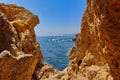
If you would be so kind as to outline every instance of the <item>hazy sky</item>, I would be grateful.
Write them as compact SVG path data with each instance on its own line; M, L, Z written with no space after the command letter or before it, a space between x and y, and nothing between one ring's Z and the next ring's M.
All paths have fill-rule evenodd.
M0 2L2 2L12 4L16 4L20 6L22 6L29 10L35 14L39 16L40 22L35 29L37 36L43 36L60 35L67 34L78 33L80 30L80 25L82 17L82 15L85 9L86 5L85 1L87 0L0 0Z

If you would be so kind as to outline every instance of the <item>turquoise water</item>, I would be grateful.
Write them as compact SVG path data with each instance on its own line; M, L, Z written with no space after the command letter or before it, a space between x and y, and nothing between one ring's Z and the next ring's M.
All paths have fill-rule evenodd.
M74 42L72 40L72 36L49 36L47 37L37 37L37 40L40 44L41 50L44 56L45 60L45 62L49 63L50 64L55 68L59 70L63 70L67 65L69 61L68 56L68 52L74 44Z

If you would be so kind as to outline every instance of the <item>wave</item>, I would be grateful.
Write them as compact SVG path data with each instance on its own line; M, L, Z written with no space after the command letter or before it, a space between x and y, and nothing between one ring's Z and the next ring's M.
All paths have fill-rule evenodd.
M71 39L64 39L58 38L54 38L52 39L48 39L48 42L68 42L73 40Z
M51 42L56 42L60 40L58 39L48 39L49 42L53 41Z

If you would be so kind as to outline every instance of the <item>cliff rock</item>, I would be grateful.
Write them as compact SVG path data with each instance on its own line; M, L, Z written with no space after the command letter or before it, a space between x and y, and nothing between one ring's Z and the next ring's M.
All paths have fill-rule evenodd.
M55 75L52 75L48 77L43 77L40 79L38 80L45 80L43 79L50 80L120 80L120 33L120 1L118 0L87 0L87 7L83 15L82 23L81 28L81 32L78 36L76 42L76 43L71 50L69 54L70 61L67 68L61 72L59 73L58 71L57 76L52 72L49 74L53 73ZM44 74L44 71L40 71L39 73L43 72ZM42 69L46 70L44 68L44 67ZM48 71L47 71L48 73L50 72Z
M32 75L34 72L36 65L39 61L40 64L43 59L43 57L41 53L39 45L36 40L35 31L34 33L34 28L39 22L38 17L32 13L25 9L25 8L14 5L9 4L9 5L4 4L0 3L0 80L31 80L32 76Z
M120 74L120 52L120 30L120 19L119 21L120 15L120 1L118 0L87 0L87 7L84 13L82 21L81 33L80 33L75 46L72 49L69 56L70 58L70 65L78 65L80 73L87 77L88 80L119 80L120 78L119 74Z
M39 45L36 41L35 32L34 33L34 28L39 22L38 17L22 7L19 7L15 5L10 5L0 4L0 80L53 80L120 80L120 43L120 18L120 1L118 0L87 0L87 7L83 15L82 23L81 28L81 33L77 36L76 43L72 48L69 53L69 58L70 60L68 66L63 71L59 71L55 69L50 65L45 63L44 65L41 64L43 57L41 53Z

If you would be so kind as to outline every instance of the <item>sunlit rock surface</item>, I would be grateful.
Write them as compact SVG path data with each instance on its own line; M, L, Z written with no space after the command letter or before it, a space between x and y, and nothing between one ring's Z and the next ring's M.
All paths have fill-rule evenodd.
M38 17L28 11L22 7L18 7L14 5L8 5L0 4L0 80L53 80L120 80L120 27L120 1L118 0L87 0L87 7L83 15L82 23L81 28L81 32L77 37L76 43L70 51L69 54L69 58L70 60L68 66L63 71L59 71L55 69L50 65L46 63L42 64L40 63L43 59L43 57L39 48L39 44L36 42L34 30L34 26L39 23Z
M0 2L0 80L31 80L33 74L37 63L39 62L40 63L43 59L43 57L39 48L39 44L36 42L36 38L34 30L34 28L39 22L38 17L22 7L19 7L15 5L11 5L1 4Z
M53 73L55 75L53 75L46 77L42 77L39 80L81 80L120 80L120 33L120 1L118 0L87 0L87 7L83 15L82 23L81 28L81 33L78 35L75 46L74 45L69 54L70 61L67 68L64 70L55 74L52 72L49 74ZM41 74L41 72L45 73L42 71L40 71Z
M89 80L110 80L114 79L115 80L119 80L120 78L120 57L120 33L120 18L120 1L118 0L104 0L106 1L100 0L87 0L87 7L85 12L83 16L82 23L81 33L80 33L75 46L72 49L69 56L70 58L70 65L74 65L78 64L79 66L80 73L85 75ZM93 74L93 76L89 77L89 76Z

